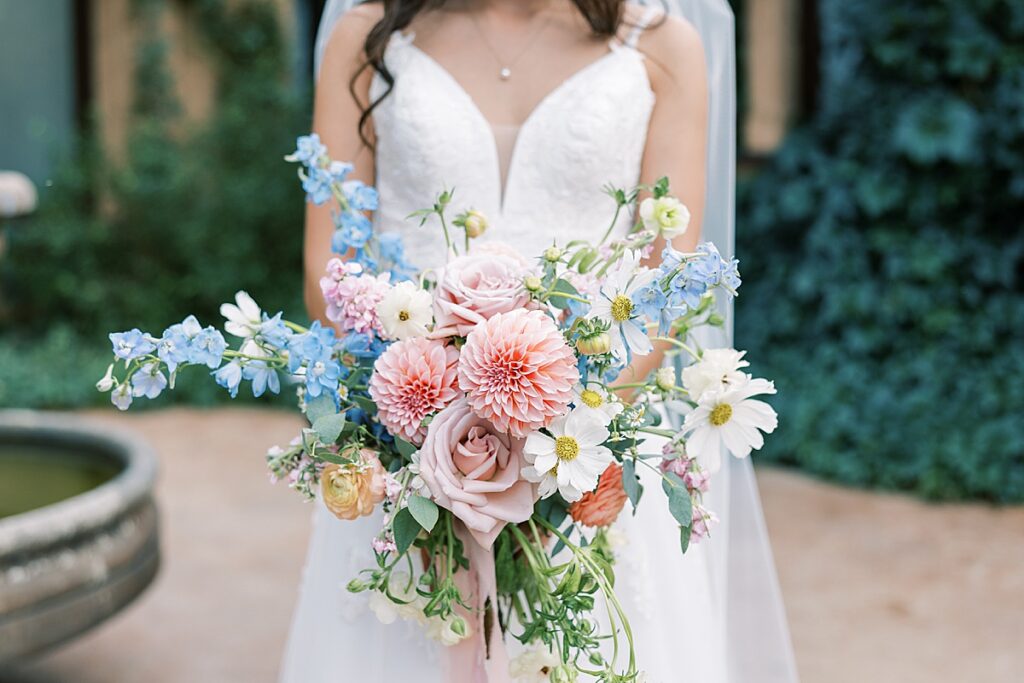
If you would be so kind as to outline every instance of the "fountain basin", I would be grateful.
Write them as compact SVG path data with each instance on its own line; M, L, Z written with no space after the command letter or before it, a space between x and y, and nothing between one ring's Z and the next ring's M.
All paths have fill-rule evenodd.
M86 631L126 606L152 582L159 565L158 523L153 494L157 466L154 452L137 437L64 415L15 410L0 412L0 665L18 662L41 653Z

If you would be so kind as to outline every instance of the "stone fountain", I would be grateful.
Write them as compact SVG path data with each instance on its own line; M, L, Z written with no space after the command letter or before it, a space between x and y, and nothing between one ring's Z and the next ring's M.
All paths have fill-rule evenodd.
M159 564L157 513L152 495L156 472L156 459L149 447L135 437L64 415L15 410L0 412L0 666L22 661L83 633L127 605L152 582Z

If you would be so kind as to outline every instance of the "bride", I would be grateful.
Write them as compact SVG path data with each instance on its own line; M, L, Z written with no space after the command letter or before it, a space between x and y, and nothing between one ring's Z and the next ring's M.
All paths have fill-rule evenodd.
M442 188L454 188L454 205L471 201L490 221L485 237L511 243L526 253L539 253L555 239L593 238L593 226L603 226L612 204L600 189L607 184L627 188L669 175L673 191L692 210L692 226L673 246L691 252L705 223L704 238L716 241L723 252L731 251L733 134L731 17L723 0L685 0L656 7L613 0L387 0L382 3L329 2L320 29L314 128L336 158L353 161L359 179L377 186L382 200L375 219L379 230L402 231L409 259L420 269L442 265L445 251L435 232L405 220L412 211L429 206ZM707 503L723 519L709 538L681 557L674 542L678 526L662 506L642 506L636 516L622 515L618 593L632 617L640 664L650 682L749 683L797 680L750 462L732 461L716 474ZM344 584L373 561L370 541L381 525L375 516L342 523L318 504L302 587L280 676L284 683L311 683L415 680L422 683L467 680L459 671L446 671L443 646L430 640L412 623L381 624L365 594L349 595ZM318 282L329 259L333 223L327 208L310 206L305 229L306 299L311 318L326 319ZM648 374L662 359L655 352L630 368L637 377ZM625 231L631 218L625 215L617 229ZM646 481L648 491L658 491L657 482Z

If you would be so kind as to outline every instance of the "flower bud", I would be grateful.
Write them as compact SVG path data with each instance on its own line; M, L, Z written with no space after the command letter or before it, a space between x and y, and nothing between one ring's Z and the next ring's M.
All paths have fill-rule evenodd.
M674 390L676 378L674 368L670 367L660 367L655 374L655 383L658 389L664 392L670 392Z
M607 353L611 350L611 339L608 332L600 332L577 338L576 347L581 354L588 355L597 355Z
M349 592L354 593L358 593L363 591L368 588L367 584L363 581L359 579L353 579L347 584L346 588Z
M114 365L110 364L107 369L105 374L96 384L97 390L101 392L108 392L113 388L114 384L112 376Z
M463 222L463 226L469 238L476 238L481 236L488 229L488 222L484 214L476 210L470 210L466 212Z
M465 637L467 634L467 626L465 620L460 616L456 616L451 620L450 625L451 631L460 636Z
M545 250L543 254L544 259L549 262L554 263L558 262L562 255L562 250L556 246L552 245Z
M561 664L550 671L549 678L552 683L575 683L578 679L578 673L574 666L570 664Z
M541 278L537 276L531 275L524 278L524 287L531 292L537 292L541 290L543 286L543 282Z

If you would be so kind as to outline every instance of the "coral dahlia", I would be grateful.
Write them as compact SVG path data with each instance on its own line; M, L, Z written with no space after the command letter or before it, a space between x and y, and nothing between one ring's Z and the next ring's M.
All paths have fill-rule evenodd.
M427 430L421 423L424 418L442 409L460 395L457 386L457 368L459 353L455 348L440 341L417 337L393 343L376 361L368 392L377 405L379 421L394 435L417 445L421 444Z
M475 414L490 421L499 430L520 437L549 424L551 420L566 413L573 398L573 387L579 378L575 355L565 342L564 337L550 317L540 311L521 309L497 314L472 329L462 350L458 370L460 387L466 392L470 406Z

